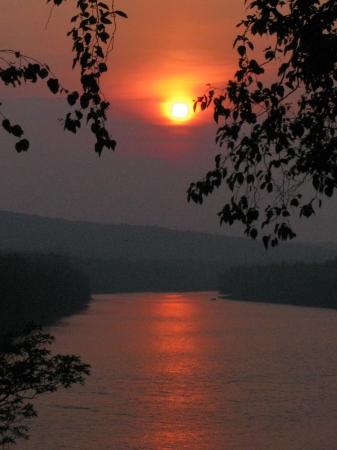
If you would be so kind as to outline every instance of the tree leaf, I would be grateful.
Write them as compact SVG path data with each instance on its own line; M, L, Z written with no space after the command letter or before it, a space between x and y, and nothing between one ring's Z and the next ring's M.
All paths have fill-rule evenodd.
M60 88L58 79L50 78L49 78L47 82L47 85L52 93L54 94L58 93L59 89Z
M127 18L129 17L126 15L127 14L119 10L115 10L117 11L114 11L114 13L122 17Z

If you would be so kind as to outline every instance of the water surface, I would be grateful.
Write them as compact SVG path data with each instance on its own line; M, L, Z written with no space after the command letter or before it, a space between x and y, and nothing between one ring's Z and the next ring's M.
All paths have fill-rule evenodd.
M85 385L65 392L45 396L38 402L39 418L32 421L31 438L28 442L20 442L18 448L25 450L183 450L336 450L337 437L337 311L277 305L239 302L224 300L210 301L217 294L210 292L203 293L98 295L86 314L74 316L51 330L57 339L57 351L78 354L92 365L92 375Z

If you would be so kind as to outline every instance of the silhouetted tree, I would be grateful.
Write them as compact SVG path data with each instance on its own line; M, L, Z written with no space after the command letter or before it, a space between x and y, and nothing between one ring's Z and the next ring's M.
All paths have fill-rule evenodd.
M233 42L239 54L239 67L233 79L222 89L211 87L194 104L203 110L213 105L215 122L224 117L224 123L217 131L216 142L227 150L215 157L215 169L208 172L204 179L189 186L188 199L198 203L224 183L232 196L219 213L221 223L242 223L246 234L254 239L262 232L264 247L277 245L279 241L295 238L290 221L291 216L298 212L299 216L310 217L321 204L324 197L331 197L337 185L337 143L336 128L337 106L337 36L336 32L337 2L333 0L255 0L248 3L249 14L239 25L245 29ZM254 56L254 45L251 38L257 35L266 39L268 47L264 49L262 60Z
M54 342L54 338L48 334L42 333L40 328L30 329L26 333L21 332L28 320L50 325L61 317L83 310L90 300L90 292L87 278L73 266L67 256L55 255L31 254L27 255L12 253L8 254L0 254L0 418L0 447L14 444L17 439L28 437L28 428L23 420L37 416L31 400L44 393L55 391L62 386L66 388L76 383L83 383L85 375L89 375L89 365L82 363L80 358L72 355L57 355L52 357L47 347Z
M31 400L47 392L54 392L61 388L68 388L76 384L83 384L86 376L90 374L90 366L83 363L79 357L72 355L58 355L52 356L48 347L55 341L54 337L37 329L32 329L16 337L7 335L0 338L0 447L15 444L18 439L27 439L29 429L24 420L38 416Z
M106 128L106 112L109 106L100 87L101 76L108 70L107 59L113 47L116 28L116 16L127 17L125 13L114 9L114 0L110 2L111 7L105 3L94 0L77 0L77 14L71 18L72 28L67 34L72 38L74 57L72 67L80 66L80 83L81 87L79 91L69 92L53 73L49 66L30 56L24 55L18 50L0 49L0 80L7 86L15 87L28 82L35 83L39 80L45 80L48 87L53 94L62 93L67 94L67 101L70 107L74 107L61 122L66 130L76 133L84 120L89 123L96 140L95 150L100 156L104 147L114 150L116 145ZM45 347L53 342L54 338L48 334L36 333L32 332L21 336L3 337L0 343L0 446L15 443L18 438L27 438L28 427L21 423L24 419L37 416L30 400L43 393L55 391L61 387L67 388L76 383L83 383L85 375L89 375L89 366L82 363L79 357L68 355L58 355L51 357L50 351ZM13 124L1 111L2 127L16 138L15 148L17 152L27 151L29 147L29 140L23 137L25 132L19 124ZM15 293L20 296L19 287L13 279L1 293L2 309L6 310ZM32 281L31 274L24 279L28 272L26 261L19 257L14 257L14 263L25 269L21 272L9 275L21 281L20 287ZM71 271L73 279L69 280L69 272L62 270L66 265L63 260L59 273L68 290L74 287L79 277L78 273ZM64 0L46 0L53 3L52 8L62 4ZM9 285L13 281L12 290Z
M96 139L95 151L100 155L104 147L114 150L117 142L112 139L105 126L107 121L106 112L109 106L100 88L100 78L108 69L107 62L108 56L113 47L116 28L116 16L127 17L125 13L114 9L114 1L110 2L111 7L104 3L96 0L77 0L77 7L78 13L70 19L73 26L67 35L72 37L74 57L72 67L80 65L80 78L81 90L69 93L56 77L47 64L41 63L34 58L22 54L18 51L0 49L0 80L6 85L15 87L25 82L35 83L39 80L46 80L47 86L53 94L66 93L68 104L75 107L62 121L64 129L76 133L80 127L86 110L85 120L91 124L91 130ZM27 151L29 147L29 141L23 137L24 132L19 124L12 125L9 119L0 112L3 118L2 125L5 130L18 139L15 147L18 152ZM47 4L52 1L54 7L62 4L64 0L47 0Z

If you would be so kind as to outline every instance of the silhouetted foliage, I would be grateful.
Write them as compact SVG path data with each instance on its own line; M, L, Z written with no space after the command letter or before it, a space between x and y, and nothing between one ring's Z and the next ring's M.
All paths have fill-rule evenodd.
M46 346L53 342L54 338L48 334L30 333L18 337L19 331L25 322L33 319L43 324L48 324L60 317L76 312L87 304L90 298L88 281L80 272L74 269L67 258L52 256L29 257L16 254L0 256L0 332L13 331L13 337L4 336L0 343L0 446L15 443L17 439L27 437L27 427L21 424L22 420L36 416L36 412L29 400L41 394L54 391L61 387L67 388L76 383L83 383L85 375L89 375L89 366L81 362L80 358L69 355L57 355L52 358ZM110 2L111 6L96 0L77 0L77 14L70 19L73 26L67 35L72 37L74 57L72 67L80 65L80 91L69 92L53 73L48 65L18 51L0 49L0 80L6 86L17 87L29 82L34 83L44 79L48 88L53 94L66 93L69 106L73 108L61 122L66 130L76 133L85 119L96 139L95 150L100 156L104 147L114 151L116 142L106 129L107 113L109 106L100 87L101 75L108 71L108 56L113 47L116 27L116 16L127 17L125 13L114 9L114 0ZM20 124L13 124L1 111L3 129L16 138L15 148L18 153L28 151L30 141L24 137L24 132ZM64 0L52 0L53 8L62 4Z
M0 338L0 447L6 447L11 444L15 444L18 439L27 439L29 429L25 420L38 416L32 400L47 392L54 392L61 388L68 388L76 384L83 384L86 376L90 375L90 366L83 363L79 357L72 355L56 355L52 356L49 347L54 341L54 337L37 329L32 329L18 336L5 335Z
M40 325L49 325L61 318L83 310L88 306L91 296L88 277L75 267L67 256L52 254L27 254L9 253L0 255L0 334L6 332L20 332L28 322L34 322Z
M75 54L72 67L80 65L80 78L81 90L70 93L55 76L48 65L40 62L33 58L23 55L19 51L7 50L0 50L1 55L0 62L0 79L5 85L15 87L28 82L35 83L39 80L45 80L48 87L53 94L66 93L68 104L76 107L61 120L65 130L75 133L81 126L83 120L90 123L91 130L96 139L95 150L100 156L104 147L114 150L116 146L116 142L110 135L106 128L107 118L106 114L109 104L100 88L100 78L108 69L107 62L109 54L113 48L116 25L116 16L127 17L125 13L114 9L114 1L111 2L111 7L104 3L96 0L77 0L78 15L73 16L70 21L75 25L67 34L73 39L73 50ZM27 151L29 147L29 141L22 137L24 133L20 125L12 125L9 119L4 116L0 110L0 114L3 118L2 125L4 129L18 139L15 147L18 152ZM53 0L53 7L61 5L64 0ZM84 117L84 110L88 111Z
M304 306L331 308L337 309L337 259L320 264L307 264L303 263L287 264L288 263L267 265L231 267L220 277L220 292L230 298L233 299L258 302L288 304Z
M86 309L91 297L88 279L82 272L75 268L67 256L51 254L27 254L9 253L0 255L0 425L0 447L16 443L16 439L27 438L28 426L21 422L25 419L36 417L37 413L30 401L43 393L55 391L61 387L67 388L76 383L83 384L84 376L89 374L89 365L82 363L80 358L72 355L61 355L51 356L47 347L55 341L51 335L41 332L40 328L29 328L26 332L22 333L28 323L33 321L43 325L49 325L61 318Z
M215 169L208 172L204 179L191 185L188 191L188 199L200 203L217 188L224 183L232 194L230 199L219 213L220 223L243 223L245 233L255 240L262 231L263 244L266 248L277 245L280 240L293 239L296 235L290 223L290 217L298 212L299 217L310 217L321 204L324 197L331 197L337 184L337 143L336 128L337 106L337 36L336 32L337 4L334 0L254 0L249 3L249 14L239 25L245 29L236 39L234 43L239 54L239 69L223 90L211 87L194 104L203 110L213 105L215 122L224 117L224 123L217 131L216 142L227 150L215 157ZM253 58L254 45L250 37L257 36L267 39L262 61Z

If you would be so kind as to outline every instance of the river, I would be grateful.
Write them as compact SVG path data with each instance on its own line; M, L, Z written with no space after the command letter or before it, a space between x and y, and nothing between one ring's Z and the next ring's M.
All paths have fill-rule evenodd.
M84 386L44 396L36 404L40 416L31 422L31 439L16 446L21 450L235 450L336 450L337 434L337 311L269 304L249 303L219 299L211 301L218 294L210 292L193 293L97 295L86 313L66 319L58 326L49 330L58 339L54 347L57 352L78 354L92 366L92 375Z

